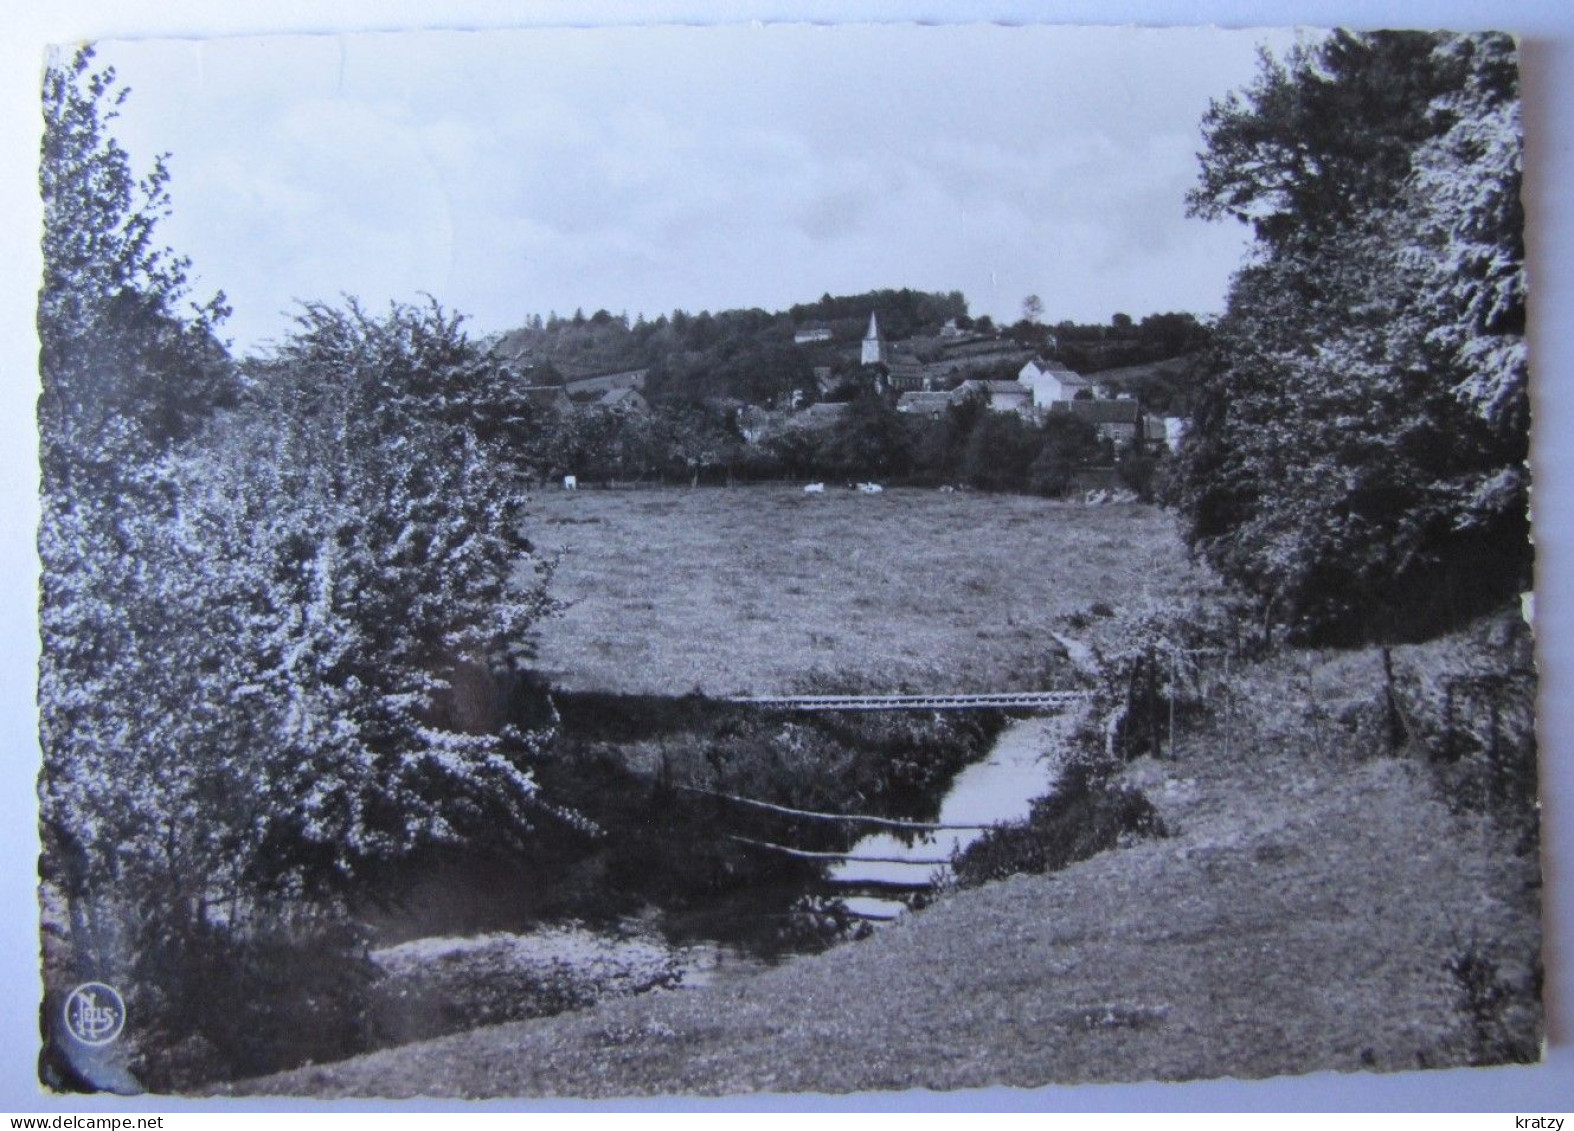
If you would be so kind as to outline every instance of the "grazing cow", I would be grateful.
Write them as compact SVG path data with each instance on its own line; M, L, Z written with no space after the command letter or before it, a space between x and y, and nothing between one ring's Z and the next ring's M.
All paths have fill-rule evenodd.
M825 490L825 484L822 482L814 482L806 485L803 490L807 494L823 494Z
M565 475L563 478L563 488L566 490L577 490L577 477L573 475Z
M861 483L857 486L859 491L866 494L877 494L883 492L883 487L879 484L870 482L868 483Z

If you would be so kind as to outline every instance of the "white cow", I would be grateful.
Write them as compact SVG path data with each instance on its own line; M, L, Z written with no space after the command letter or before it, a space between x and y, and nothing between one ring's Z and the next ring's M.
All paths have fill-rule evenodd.
M565 475L563 478L563 488L566 490L577 490L577 477L573 475Z
M857 486L859 491L866 494L877 494L883 492L883 487L879 484L870 482L868 483L861 483Z
M823 494L825 491L825 484L822 482L814 482L806 485L803 490L807 494Z

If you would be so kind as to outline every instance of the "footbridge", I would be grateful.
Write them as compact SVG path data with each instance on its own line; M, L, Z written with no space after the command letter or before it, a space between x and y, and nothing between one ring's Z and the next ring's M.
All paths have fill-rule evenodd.
M816 695L754 696L732 697L729 701L734 703L797 711L965 710L1004 709L1059 710L1091 699L1093 692L1060 690L971 694Z

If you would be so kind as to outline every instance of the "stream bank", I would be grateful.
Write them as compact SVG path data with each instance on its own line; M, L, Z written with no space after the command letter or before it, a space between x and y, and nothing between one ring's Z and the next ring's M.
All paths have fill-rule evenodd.
M1264 748L1225 757L1217 746L1197 743L1171 761L1138 760L1121 779L1152 797L1172 837L1137 842L1045 875L1021 876L948 895L929 909L856 942L722 986L609 1001L583 1012L483 1029L248 1083L245 1092L321 1096L619 1096L670 1093L823 1092L1267 1075L1320 1070L1398 1070L1470 1063L1472 1028L1445 963L1460 947L1459 924L1487 921L1507 935L1534 938L1534 900L1524 894L1534 863L1504 852L1489 824L1448 810L1433 791L1426 766L1397 757L1329 764Z
M1011 723L1001 712L808 715L707 699L561 692L554 696L561 732L551 756L535 771L545 794L578 817L519 853L445 854L418 861L361 910L372 932L374 1042L383 1045L584 1007L596 1001L649 990L737 981L795 955L816 952L869 929L843 898L849 889L828 879L824 863L759 849L759 842L792 842L812 851L846 852L858 826L833 820L809 822L732 803L719 795L746 796L833 813L859 812L904 820L934 820L960 771L975 814L984 799L1019 808L1048 778L1020 773L1037 755L1038 719ZM1003 769L987 754L1003 747L1012 752L1006 779L987 785Z

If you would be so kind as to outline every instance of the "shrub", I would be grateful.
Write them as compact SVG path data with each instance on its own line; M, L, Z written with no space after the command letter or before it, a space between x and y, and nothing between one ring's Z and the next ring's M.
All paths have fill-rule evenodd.
M127 1014L136 1021L126 1032L128 1087L161 1092L185 1091L212 1082L265 1074L308 1063L342 1059L369 1048L368 993L378 971L368 962L364 934L336 911L279 913L242 924L199 918L180 923L146 917L130 935L135 948L123 975L113 976L126 989ZM44 1015L46 1046L40 1072L50 1087L95 1089L115 1086L81 1059L82 1046L56 1032L59 998L66 984L56 984L46 998Z
M1539 976L1532 976L1529 988L1518 987L1500 975L1498 962L1473 943L1458 949L1442 966L1454 983L1457 1008L1468 1025L1469 1063L1475 1067L1509 1063L1533 1063L1539 1060L1539 1025L1523 1024L1517 1014L1522 1005L1535 1005L1539 999Z

